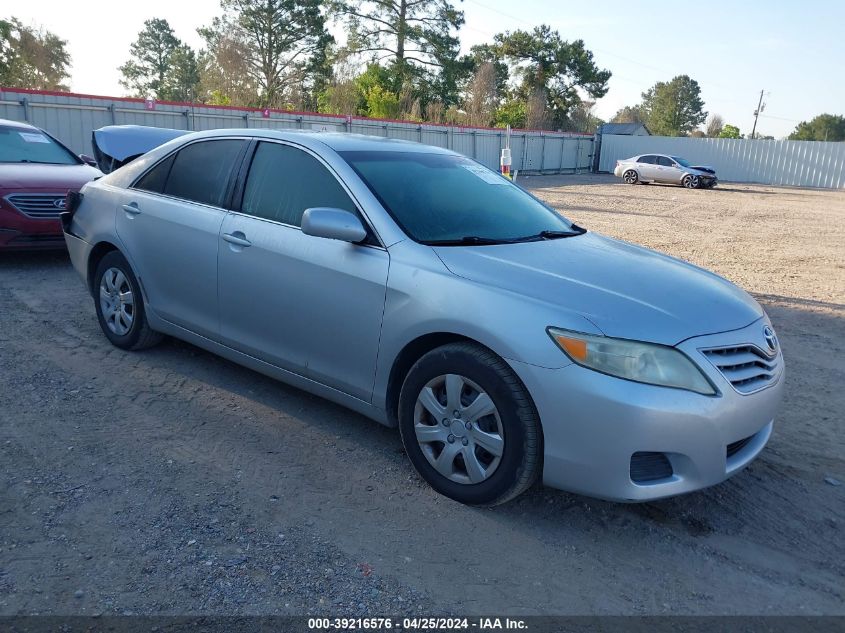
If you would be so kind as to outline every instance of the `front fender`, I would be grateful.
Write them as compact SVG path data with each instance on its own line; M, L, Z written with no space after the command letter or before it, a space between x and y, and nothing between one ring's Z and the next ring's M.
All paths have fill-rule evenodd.
M405 346L423 336L433 334L453 334L476 341L506 359L549 368L559 368L572 364L547 335L546 327L553 326L601 335L601 331L584 317L551 304L459 277L450 272L429 247L406 241L391 248L391 260L374 393L374 405L384 408L392 365Z

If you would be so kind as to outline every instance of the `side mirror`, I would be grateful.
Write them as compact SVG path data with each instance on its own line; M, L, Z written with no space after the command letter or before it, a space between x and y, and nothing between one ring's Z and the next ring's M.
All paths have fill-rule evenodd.
M97 167L97 163L95 159L89 155L85 154L79 154L79 158L85 163L90 166Z
M305 210L302 218L301 229L303 234L354 243L362 242L367 236L367 232L359 218L351 212L336 208L316 207Z

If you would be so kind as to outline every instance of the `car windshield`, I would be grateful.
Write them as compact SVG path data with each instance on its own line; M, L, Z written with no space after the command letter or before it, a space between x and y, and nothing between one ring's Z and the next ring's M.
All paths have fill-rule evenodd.
M672 156L671 158L679 164L684 167L691 167L691 163L690 163L684 159L679 157Z
M583 231L503 177L476 162L461 156L420 152L349 151L340 153L409 237L419 242L429 244L483 244L548 239L579 234Z
M71 153L48 136L39 130L35 129L5 126L0 126L0 163L21 163L72 164L79 164L79 160Z

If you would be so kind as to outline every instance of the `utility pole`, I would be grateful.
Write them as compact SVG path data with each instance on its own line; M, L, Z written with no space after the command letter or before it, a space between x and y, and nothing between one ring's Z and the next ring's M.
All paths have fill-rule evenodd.
M754 116L755 118L751 135L752 141L755 137L756 127L759 115L765 106L762 102L763 97L764 93L764 90L761 90L757 108L754 112Z

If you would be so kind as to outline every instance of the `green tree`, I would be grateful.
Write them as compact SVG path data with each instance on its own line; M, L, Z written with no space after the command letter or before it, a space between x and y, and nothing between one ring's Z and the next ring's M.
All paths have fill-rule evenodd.
M591 99L597 99L606 95L611 74L609 70L602 70L594 63L592 52L585 48L584 40L565 41L547 25L541 25L530 31L517 30L496 35L494 41L499 55L515 69L515 74L522 80L516 92L518 97L527 101L534 95L545 95L546 104L545 121L554 127L562 127L566 123L570 110L581 103L580 92L586 93Z
M730 124L725 124L721 129L718 134L718 138L727 138L738 139L742 138L739 128Z
M330 63L332 67L331 77L327 81L326 86L317 94L317 111L323 113L352 115L357 114L366 107L365 100L356 83L356 74L358 67L354 62L347 48L334 50Z
M185 102L197 100L198 88L200 79L199 66L196 54L188 45L179 45L172 53L169 60L169 65L160 92L160 98L164 100Z
M398 111L391 110L393 116L388 116L384 114L395 103L397 109L399 102L399 91L394 89L395 85L395 75L387 68L377 63L369 63L364 72L354 79L354 83L360 96L358 113L362 115L380 118L398 118Z
M140 31L136 40L130 47L130 59L118 68L122 76L120 84L131 91L135 96L144 97L153 96L158 99L163 99L164 82L170 68L171 56L181 43L174 33L167 20L155 18L144 21L144 28Z
M616 112L610 123L645 123L645 116L640 106L626 106Z
M471 71L467 66L466 59L459 56L459 41L454 32L463 24L463 13L455 9L451 0L333 0L331 7L336 16L345 22L348 34L347 46L352 54L383 66L389 74L389 82L382 85L384 90L398 96L403 116L415 118L434 101L442 102L444 107L458 104L462 87Z
M373 85L366 90L365 99L367 110L367 116L377 118L398 119L400 115L400 97L394 93L387 90L379 85Z
M349 47L357 53L372 53L375 61L389 60L389 65L394 67L401 83L405 83L410 76L421 71L425 74L448 65L458 57L459 40L451 33L464 23L463 13L455 9L449 0L340 0L334 4L338 15L346 17L349 31Z
M249 105L284 107L292 97L302 101L304 92L315 92L315 69L323 73L326 50L333 40L326 29L320 0L222 0L223 16L214 19L210 26L198 30L206 42L210 60L216 60L223 56L230 55L228 68L243 72L257 92ZM216 83L236 83L240 78L219 76ZM233 50L239 51L240 62L230 57ZM219 74L224 68L210 69Z
M706 120L707 114L703 109L704 104L700 96L700 88L697 82L686 75L680 75L667 82L657 82L654 86L644 93L641 108L645 115L647 125L652 134L664 136L680 136L688 134Z
M66 82L69 77L70 56L66 49L67 42L51 32L41 28L27 27L14 17L7 19L0 19L0 85L30 89L51 90L68 90Z
M822 114L817 116L808 122L801 122L789 136L789 140L803 140L830 141L834 142L845 141L845 116L840 115Z
M504 102L497 110L495 114L495 127L503 128L509 125L514 129L521 128L525 128L527 119L527 105L525 100L511 98Z

